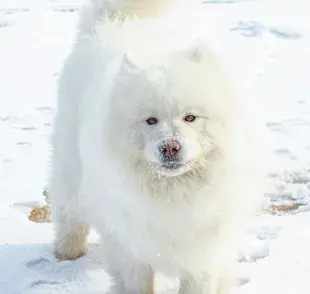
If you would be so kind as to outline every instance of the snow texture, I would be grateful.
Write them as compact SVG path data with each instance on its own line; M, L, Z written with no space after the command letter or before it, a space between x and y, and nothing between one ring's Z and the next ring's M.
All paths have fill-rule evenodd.
M285 1L275 0L206 0L202 6L199 25L205 32L206 37L236 78L242 81L242 86L249 89L257 105L257 111L264 120L269 131L272 154L269 171L267 175L268 184L263 211L257 215L245 240L240 265L241 286L234 289L234 294L304 294L309 294L310 254L310 200L310 50L310 3L306 0ZM43 188L46 182L51 122L55 109L56 82L65 57L70 51L74 39L79 12L85 0L2 0L0 6L0 232L0 294L43 294L54 293L95 294L104 293L110 281L100 266L99 246L94 232L90 238L91 244L87 255L73 262L57 262L52 253L53 230L51 223L35 223L28 220L30 209L44 204ZM157 293L175 293L177 282L158 275L157 280Z

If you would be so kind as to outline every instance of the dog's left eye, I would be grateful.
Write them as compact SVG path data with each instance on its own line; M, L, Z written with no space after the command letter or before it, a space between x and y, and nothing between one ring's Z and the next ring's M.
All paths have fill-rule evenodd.
M158 123L158 119L155 117L149 117L146 121L148 125L154 125Z
M189 114L185 116L184 119L186 122L191 122L195 121L196 117L194 115L190 114Z

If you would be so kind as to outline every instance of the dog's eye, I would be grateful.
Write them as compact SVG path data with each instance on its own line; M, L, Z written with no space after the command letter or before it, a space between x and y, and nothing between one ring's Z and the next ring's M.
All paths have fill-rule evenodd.
M146 120L146 121L148 125L153 125L158 123L158 119L155 117L151 117Z
M186 122L191 122L195 121L196 117L194 115L190 114L189 114L185 116L184 119Z

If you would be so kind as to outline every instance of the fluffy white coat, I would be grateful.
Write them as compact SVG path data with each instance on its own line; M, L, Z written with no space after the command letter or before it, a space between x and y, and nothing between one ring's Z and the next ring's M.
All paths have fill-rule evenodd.
M228 294L233 284L234 265L237 258L239 241L252 210L261 194L261 161L256 132L250 118L233 92L226 76L214 55L203 45L194 45L190 40L180 42L180 35L170 32L161 19L171 1L123 0L96 0L83 14L77 41L71 54L67 60L60 80L58 106L54 129L52 167L48 190L51 198L53 219L56 234L55 253L59 259L74 259L84 254L89 227L93 225L102 236L106 269L116 282L110 289L110 294L153 294L153 272L158 271L180 277L180 294ZM159 146L171 138L180 142L182 148L177 168L166 168ZM153 116L159 121L154 125L148 125L145 120ZM189 114L195 116L196 120L190 123L183 119Z

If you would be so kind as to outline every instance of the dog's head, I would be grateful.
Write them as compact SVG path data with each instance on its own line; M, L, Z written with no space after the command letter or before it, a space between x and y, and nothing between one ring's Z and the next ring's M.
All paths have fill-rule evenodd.
M215 151L219 151L225 137L225 129L231 109L230 91L225 77L214 55L204 47L200 45L185 52L177 52L165 56L167 61L159 62L160 66L152 65L144 68L126 57L119 73L116 78L112 95L110 116L111 134L111 139L115 142L114 147L124 156L150 172L166 176L177 176L194 169L199 166L208 164L208 159Z

